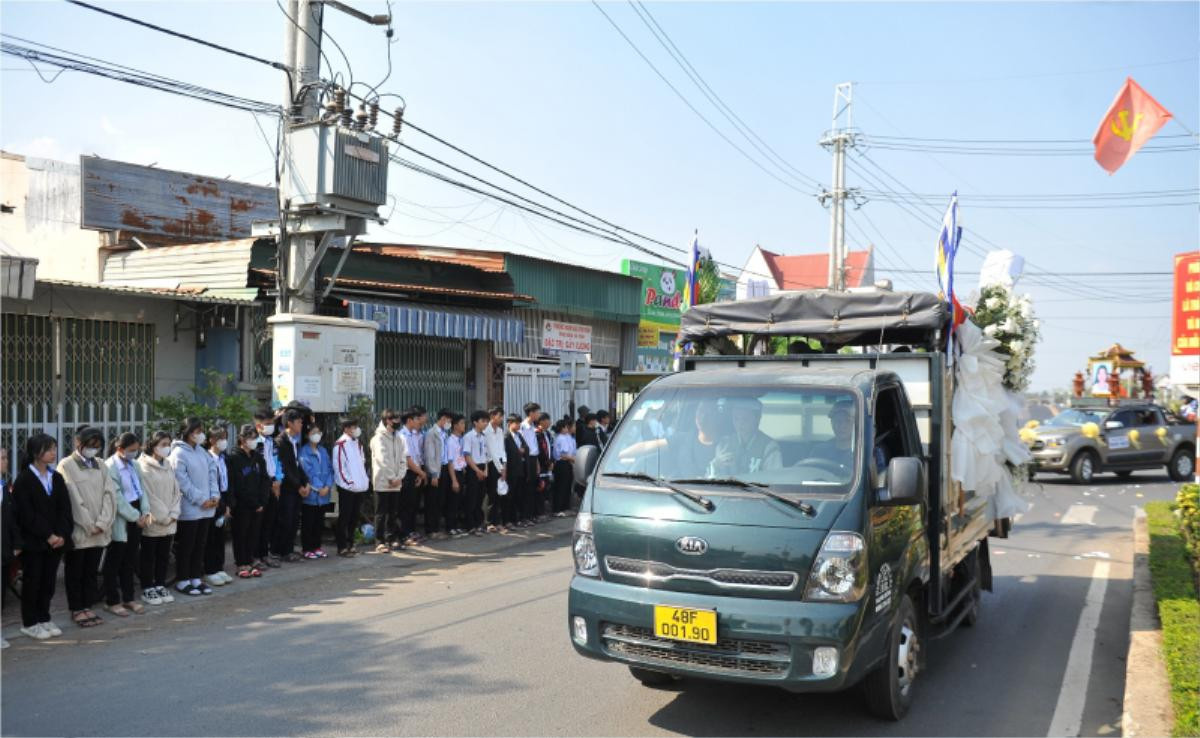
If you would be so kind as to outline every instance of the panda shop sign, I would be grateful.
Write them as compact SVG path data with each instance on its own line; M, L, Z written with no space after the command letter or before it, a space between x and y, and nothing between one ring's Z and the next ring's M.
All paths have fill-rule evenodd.
M622 273L642 280L642 295L636 355L636 374L659 374L672 371L674 345L679 329L683 287L685 276L684 271L631 260L623 260Z

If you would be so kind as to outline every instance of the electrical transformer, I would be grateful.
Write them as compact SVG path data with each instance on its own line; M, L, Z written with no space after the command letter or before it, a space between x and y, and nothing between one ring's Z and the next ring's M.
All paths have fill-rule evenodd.
M292 212L308 210L332 211L374 218L376 210L387 202L387 179L389 163L386 140L381 137L327 123L318 122L295 126L286 133L288 164L283 182L284 198Z

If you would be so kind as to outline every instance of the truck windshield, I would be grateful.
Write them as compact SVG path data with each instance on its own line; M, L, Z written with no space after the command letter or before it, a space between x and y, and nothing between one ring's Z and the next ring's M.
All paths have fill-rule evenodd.
M1090 422L1100 424L1109 413L1107 410L1087 411L1076 409L1067 409L1043 423L1044 426L1057 427L1078 427Z
M718 387L702 386L647 388L621 421L604 454L600 474L642 473L662 480L729 479L769 485L774 492L814 494L850 492L858 469L860 439L858 403L853 393L841 389L767 386Z

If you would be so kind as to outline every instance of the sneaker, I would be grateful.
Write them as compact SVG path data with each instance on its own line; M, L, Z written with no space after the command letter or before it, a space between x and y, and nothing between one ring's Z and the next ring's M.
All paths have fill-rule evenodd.
M184 589L178 590L182 593L191 596L198 596L202 594L201 586L197 585L193 585L189 582Z
M202 584L195 588L199 594L206 595L212 595L214 591L211 587L206 584Z
M24 627L21 628L21 633L35 640L45 640L51 637L50 633L40 624L35 624L34 626Z
M314 551L318 558L325 559L323 558L328 558L328 554L321 548L319 548Z
M280 568L282 562L280 557L274 554L268 556L265 562L269 568Z
M52 637L58 637L63 635L63 631L55 624L51 621L47 621L39 625Z
M223 578L216 574L209 574L203 578L206 583L211 586L224 586L225 582Z
M163 586L156 587L157 593L163 604L173 603L175 599L169 590Z
M234 577L229 574L226 571L222 570L217 572L218 575L221 576L226 584L230 583L234 581Z
M310 560L315 560L321 558L315 551L308 551L303 553L303 558Z
M164 603L160 596L158 595L157 588L150 588L143 591L142 600L148 604L154 606L160 606Z

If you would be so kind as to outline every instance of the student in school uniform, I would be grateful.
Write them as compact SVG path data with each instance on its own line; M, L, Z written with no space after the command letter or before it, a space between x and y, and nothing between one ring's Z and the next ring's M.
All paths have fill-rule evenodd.
M106 468L113 482L116 517L112 530L112 539L104 555L103 568L103 587L107 610L120 617L144 613L144 606L134 599L134 574L139 561L142 532L149 519L146 509L144 483L136 461L140 454L140 440L135 434L126 432L115 441L114 451L106 461Z
M498 484L504 472L506 465L505 440L507 434L504 412L501 407L495 406L488 411L489 422L483 432L487 445L488 457L487 480L484 492L488 523L486 533L496 533L504 522L498 493Z
M264 570L268 567L275 568L280 566L279 558L270 554L270 543L274 529L282 478L279 468L276 440L277 427L275 413L267 408L261 408L254 414L254 424L259 433L260 441L259 450L263 458L271 484L271 492L264 507L256 537L257 543L255 567Z
M310 560L328 558L321 544L321 537L324 519L324 507L330 503L333 481L333 469L329 453L320 443L324 435L317 427L311 427L308 433L308 442L301 451L300 460L310 485L308 494L303 498L301 528L301 544L303 558Z
M405 442L402 435L405 414L388 408L381 415L380 423L370 441L372 483L375 493L375 523L376 553L384 553L402 548L400 513L403 487L407 473Z
M433 539L441 539L445 537L439 530L441 519L444 515L449 478L447 452L447 437L449 433L449 426L453 413L448 408L442 408L437 413L435 425L424 434L423 443L424 466L429 478L428 483L424 489L423 501L424 505L424 524L426 537ZM453 523L447 522L447 530L454 528Z
M597 445L602 449L606 447L610 434L610 429L611 417L609 411L601 409L595 413L597 423L594 430L597 441Z
M571 506L571 492L574 486L573 465L577 449L574 432L575 426L574 420L568 417L559 422L555 439L556 460L553 475L553 485L552 508L555 517L565 517Z
M508 494L501 496L502 522L501 532L507 532L507 528L518 527L519 518L518 505L520 493L518 491L525 488L529 469L528 456L528 448L521 430L521 419L513 413L507 417L508 431L505 438L505 451L506 463L503 477L508 489Z
M212 595L213 589L203 579L205 543L220 501L216 467L203 445L207 437L199 418L188 418L184 423L179 437L172 444L170 460L183 495L176 538L176 590L189 596Z
M468 535L465 522L466 504L466 478L465 474L466 464L463 454L463 436L465 432L466 421L463 415L453 414L449 421L449 431L445 439L444 456L447 460L443 473L445 477L443 483L443 520L447 535L457 538Z
M73 522L70 495L64 478L54 467L58 457L56 441L47 434L38 432L26 441L26 454L12 487L12 501L15 536L21 543L22 583L21 609L23 634L38 641L63 634L50 618L50 603L53 598L59 565L63 555L72 545Z
M0 551L2 551L2 559L0 577L0 601L7 602L8 590L10 582L10 573L20 552L20 544L16 537L12 508L12 492L9 477L9 461L7 449L0 448L0 515L2 515L2 528L0 528ZM9 644L6 639L0 638L0 648L8 648Z
M524 441L526 469L523 487L517 500L518 527L528 527L535 523L535 507L541 481L540 474L540 451L537 438L537 427L541 409L537 403L531 402L522 406L525 416L520 425L520 432Z
M99 566L105 547L111 542L112 528L116 518L115 486L99 456L104 444L103 433L97 428L85 426L80 428L75 437L75 451L59 465L58 470L63 477L70 495L73 523L72 546L65 556L64 579L72 621L81 627L88 628L99 624L103 621L91 608L100 598L98 583Z
M463 435L462 444L464 466L463 475L464 483L464 524L471 535L482 536L485 531L482 503L491 465L488 450L488 442L484 432L488 424L488 415L485 411L477 410L470 417L472 428Z
M345 415L339 422L343 434L335 442L332 456L333 476L338 498L338 516L335 525L335 539L339 556L350 557L359 554L355 544L355 535L359 521L362 499L370 487L360 438L361 432L357 419Z
M182 492L172 466L168 461L172 445L172 437L168 432L158 431L148 442L149 453L142 454L137 461L145 493L143 509L149 519L142 533L140 549L139 576L143 589L142 600L152 606L168 604L175 600L166 585L168 566L173 539L176 533L182 505Z
M553 469L556 458L553 435L550 428L551 420L548 413L540 412L536 431L539 454L539 476L540 480L537 497L534 506L535 520L540 523L548 520L546 509L552 494L552 484Z
M259 450L261 438L255 425L247 424L242 426L235 440L236 446L228 451L225 458L228 471L229 489L228 500L234 559L238 578L260 577L263 571L257 559L258 541L264 507L272 495L272 480L268 472L266 462Z
M427 412L419 406L414 406L402 415L405 425L402 436L405 443L405 461L407 469L401 491L400 517L401 521L401 533L404 545L417 545L425 540L416 530L416 520L422 494L430 482L425 467L423 428L427 418Z
M302 434L307 413L295 408L289 408L284 415L284 431L279 438L278 449L280 468L283 476L271 552L282 560L290 563L304 560L295 550L295 541L303 499L307 497L311 490L309 480L300 462L301 450L305 443Z
M231 526L231 503L229 493L229 475L226 456L229 446L226 428L214 426L208 431L207 446L211 461L214 466L220 500L215 512L212 525L209 530L205 545L204 561L205 581L212 586L222 586L234 580L225 570L226 544L227 537L226 532Z

